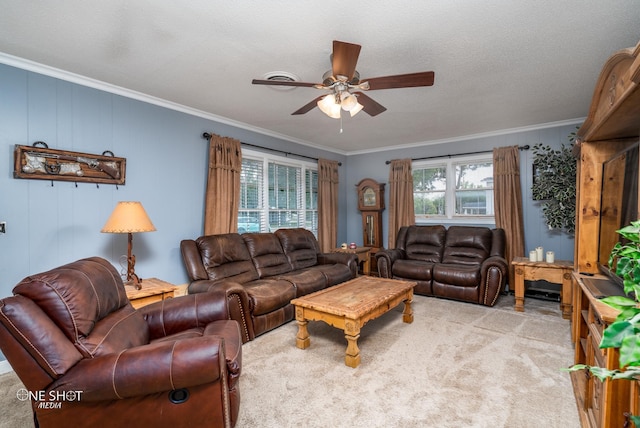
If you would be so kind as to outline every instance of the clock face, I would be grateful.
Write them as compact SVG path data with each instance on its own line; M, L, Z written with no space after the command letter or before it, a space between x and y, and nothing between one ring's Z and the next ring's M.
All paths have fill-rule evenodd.
M375 206L376 204L376 192L370 187L368 187L364 190L363 195L363 205L366 206Z

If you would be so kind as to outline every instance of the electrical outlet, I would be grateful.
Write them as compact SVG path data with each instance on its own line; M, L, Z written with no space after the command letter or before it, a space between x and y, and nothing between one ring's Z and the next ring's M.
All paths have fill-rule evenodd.
M0 222L0 233L2 234L6 233L6 222L2 221L4 222Z

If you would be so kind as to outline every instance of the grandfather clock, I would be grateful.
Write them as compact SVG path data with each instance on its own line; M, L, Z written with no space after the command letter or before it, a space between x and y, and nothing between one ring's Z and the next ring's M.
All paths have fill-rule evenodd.
M357 184L358 202L358 207L362 215L363 246L371 247L370 254L370 264L372 273L377 274L377 266L375 257L375 253L382 247L382 212L385 208L384 201L384 183L379 183L374 180L366 177Z

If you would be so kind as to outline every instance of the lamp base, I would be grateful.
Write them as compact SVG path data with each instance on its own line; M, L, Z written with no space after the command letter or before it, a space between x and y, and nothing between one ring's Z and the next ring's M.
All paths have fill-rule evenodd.
M124 284L127 286L132 286L136 288L134 289L141 290L142 288L142 279L141 279L134 273L129 273L127 280Z

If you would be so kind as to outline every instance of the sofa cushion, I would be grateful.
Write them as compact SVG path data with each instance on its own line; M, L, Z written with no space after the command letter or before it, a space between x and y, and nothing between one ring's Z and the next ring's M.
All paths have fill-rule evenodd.
M266 314L286 306L290 301L296 297L296 290L292 283L286 280L272 279L265 279L250 282L243 285L247 291L249 299L250 311L253 315L259 315Z
M149 343L149 330L148 325L140 312L135 310L131 305L128 305L108 315L104 318L97 322L91 333L86 337L79 338L77 346L80 351L86 357L92 357L120 352L120 351Z
M404 247L406 254L406 258L412 260L417 260L436 263L441 261L445 242L446 230L444 226L438 225L432 226L409 226L406 233L406 239L404 243Z
M493 234L491 229L482 227L458 226L451 226L448 230L446 236L446 242L442 262L444 263L468 265L478 265L488 258L492 247L492 238Z
M456 286L471 287L477 287L481 279L480 264L471 265L459 264L448 264L443 263L434 265L433 270L433 281L445 284L455 284Z
M392 273L393 277L429 281L432 279L432 275L434 263L417 260L398 259L392 266Z
M336 285L349 280L353 279L353 274L350 268L344 264L337 263L333 264L329 264L319 265L313 266L307 269L321 271L326 278L327 282L327 286L331 286Z
M207 272L209 280L229 279L241 283L245 283L259 278L256 270L244 241L240 234L234 233L229 234L211 235L203 236L197 239L196 243L199 250L204 267Z
M286 273L292 270L288 260L284 253L279 239L274 234L268 233L250 233L241 235L245 242L250 255L260 278L265 278Z
M286 280L292 283L296 290L296 297L298 297L323 289L327 287L327 279L323 272L313 267L294 271L287 274L278 276L278 279Z
M291 229L278 229L275 233L281 243L282 247L293 270L303 269L317 264L317 254L320 252L318 243L313 233L308 230L301 228L295 228Z

